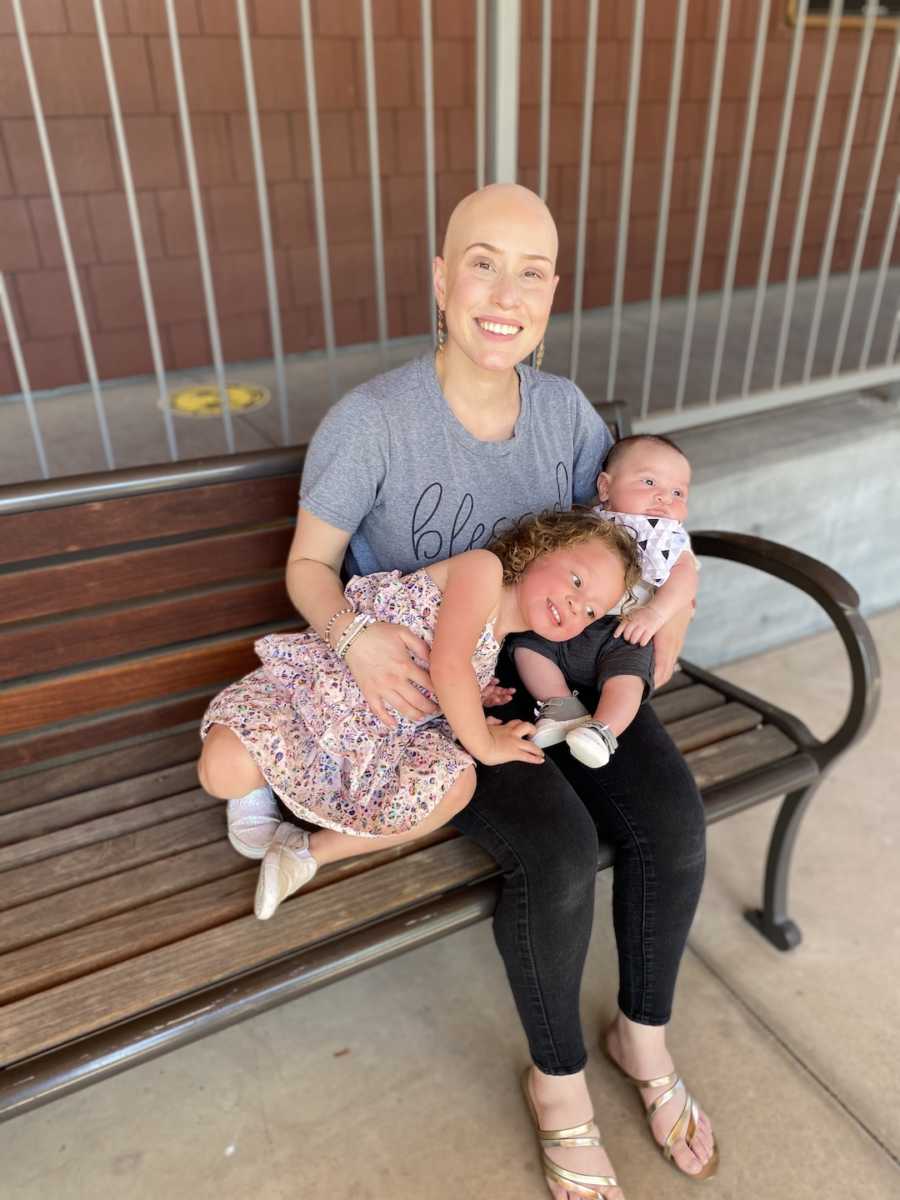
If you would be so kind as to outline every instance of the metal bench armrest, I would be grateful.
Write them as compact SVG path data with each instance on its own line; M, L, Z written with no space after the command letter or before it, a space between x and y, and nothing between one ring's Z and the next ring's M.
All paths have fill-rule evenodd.
M691 535L693 547L697 553L741 563L783 580L807 594L824 609L841 637L848 656L851 672L851 694L848 709L843 722L831 737L812 751L822 769L866 732L877 711L880 694L880 665L876 649L867 625L859 612L859 595L844 577L820 561L797 550L758 536L722 531L702 531Z

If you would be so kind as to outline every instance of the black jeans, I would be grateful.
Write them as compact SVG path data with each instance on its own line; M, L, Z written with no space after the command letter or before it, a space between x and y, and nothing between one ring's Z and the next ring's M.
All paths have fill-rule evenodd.
M647 703L619 740L619 748L605 767L596 770L583 766L569 754L565 743L548 751L542 766L514 762L496 767L478 766L478 783L472 801L451 823L487 850L502 868L502 887L494 919L494 932L535 1065L546 1074L572 1074L582 1069L587 1059L579 1013L580 984L592 926L594 892L601 841L613 847L613 920L619 960L619 1008L638 1024L659 1025L669 1021L678 969L701 890L705 865L705 826L702 803L687 764ZM517 698L496 716L530 716L527 693L516 680ZM581 698L591 711L597 698L582 693Z

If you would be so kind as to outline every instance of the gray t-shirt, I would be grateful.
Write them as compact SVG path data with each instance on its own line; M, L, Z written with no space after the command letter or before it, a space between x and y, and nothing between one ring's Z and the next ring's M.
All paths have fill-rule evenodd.
M433 355L429 353L352 390L330 409L317 429L307 453L301 487L300 506L327 523L352 535L345 567L349 574L398 569L404 573L487 543L497 530L525 514L590 502L595 493L595 481L612 440L606 426L579 388L569 380L519 365L521 409L512 438L499 442L481 441L468 432L452 412L443 395L434 368Z

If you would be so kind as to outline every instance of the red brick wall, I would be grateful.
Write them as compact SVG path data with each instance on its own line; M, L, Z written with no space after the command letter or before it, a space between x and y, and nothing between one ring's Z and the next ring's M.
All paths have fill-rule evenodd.
M584 301L585 307L608 305L613 286L633 3L600 3ZM676 13L676 0L649 0L646 11L625 286L626 301L650 296ZM720 0L690 0L663 293L681 295L687 290ZM561 228L561 280L556 307L564 309L572 303L587 4L554 4L550 172L547 198ZM731 221L759 8L758 0L733 0L700 289L717 290L721 285ZM785 0L772 0L759 109L736 280L738 286L756 285L793 30L787 23ZM818 273L857 60L860 30L843 28L838 39L800 259L801 277ZM878 128L893 49L893 31L884 28L874 34L832 262L832 272L848 269ZM772 282L785 279L825 34L821 26L806 31L770 273ZM521 181L536 187L539 140L541 0L524 0L519 160ZM866 267L877 263L900 164L900 108L896 101L864 258Z
M101 379L153 371L91 0L24 0L26 24ZM177 9L189 103L226 361L265 356L272 352L234 0L178 0ZM211 357L162 0L104 0L167 369L207 364ZM33 388L84 382L86 374L10 5L0 8L0 268L6 275ZM253 56L267 172L286 352L298 352L323 345L299 0L249 0ZM360 4L356 0L311 0L337 341L342 345L376 339ZM390 335L424 332L429 326L419 0L373 0ZM474 184L474 4L436 5L434 27L436 153L440 220ZM5 331L0 328L0 394L18 391Z
M30 41L101 378L149 373L152 365L90 0L23 0ZM167 369L179 369L211 361L162 0L104 0ZM226 360L270 354L265 288L234 0L179 0L176 5ZM0 268L6 276L33 386L38 389L82 382L87 378L9 4L0 5ZM248 0L286 346L289 353L323 345L298 0ZM360 10L356 0L312 0L321 135L338 342L349 344L376 338ZM390 336L422 333L429 325L419 10L418 0L373 0ZM586 306L606 304L611 294L632 6L627 0L602 4L593 144ZM474 0L434 5L438 230L457 199L474 187ZM652 0L648 7L625 298L649 295L673 35L675 0ZM550 203L562 227L560 310L571 304L586 2L566 0L554 6ZM691 0L665 290L671 294L685 289L691 247L718 0ZM727 241L757 9L755 0L734 0L702 287L718 288ZM738 283L755 280L791 33L775 0ZM847 30L840 37L801 266L803 275L817 270L859 37ZM876 34L835 256L835 270L846 266L875 135L892 42L890 33ZM823 35L810 29L804 54L772 278L783 278ZM524 0L520 171L524 182L537 182L540 0ZM874 261L900 160L896 121L882 172L866 262ZM0 394L18 391L5 331L0 329Z

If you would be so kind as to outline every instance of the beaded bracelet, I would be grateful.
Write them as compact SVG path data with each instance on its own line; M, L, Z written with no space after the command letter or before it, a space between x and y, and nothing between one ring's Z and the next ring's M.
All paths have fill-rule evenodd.
M324 629L322 636L324 641L333 649L335 648L330 641L330 633L337 619L343 615L347 615L355 613L355 609L348 607L337 611L329 619Z
M366 614L360 614L347 628L338 643L335 652L340 659L344 660L352 644L356 639L370 624L374 623L374 618Z
M342 634L335 649L337 656L343 660L353 642L363 630L375 622L375 618L366 612L357 615L354 619L346 628Z

